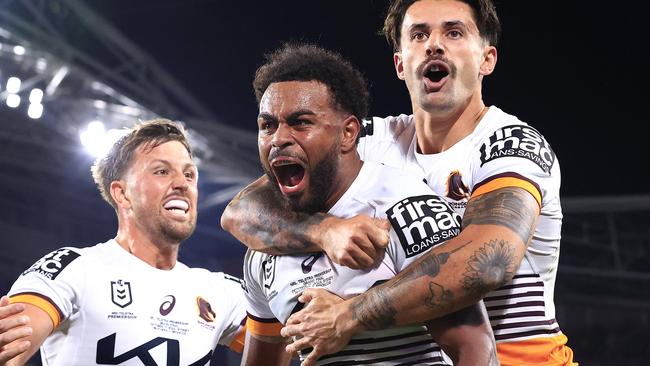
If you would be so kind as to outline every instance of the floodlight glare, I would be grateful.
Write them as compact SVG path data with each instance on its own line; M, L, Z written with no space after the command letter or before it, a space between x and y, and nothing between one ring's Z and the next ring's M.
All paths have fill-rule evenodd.
M7 97L6 101L6 105L9 107L14 108L18 107L20 104L21 99L19 95L15 94L9 94Z
M91 121L84 131L80 131L80 140L82 144L86 149L88 153L95 157L100 157L106 155L110 149L117 140L128 132L128 130L113 129L105 130L104 124L100 121Z
M27 113L30 118L34 119L38 119L42 116L43 110L43 105L39 103L31 103L28 108L28 112Z
M36 104L40 104L42 100L44 94L42 90L37 88L33 88L30 93L29 98L30 103Z
M17 94L20 89L21 84L21 80L17 77L9 77L7 81L6 88L7 92Z
M23 46L17 45L13 47L13 50L14 54L19 55L24 55L25 53L25 48Z

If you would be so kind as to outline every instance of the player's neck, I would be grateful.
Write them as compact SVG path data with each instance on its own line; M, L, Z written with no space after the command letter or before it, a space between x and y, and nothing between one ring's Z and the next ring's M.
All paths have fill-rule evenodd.
M445 151L467 136L472 133L488 109L480 98L470 100L468 104L460 108L452 110L438 111L430 112L414 107L414 113L416 125L416 131L418 146L418 152L422 154L433 154Z
M349 156L343 156L341 159L333 190L326 203L326 209L328 210L332 208L350 187L360 172L363 163L355 151L354 153L357 157Z
M155 268L163 270L171 270L176 264L178 255L179 243L166 243L161 240L155 240L136 228L135 225L122 225L122 222L118 229L116 240L119 245L131 254Z

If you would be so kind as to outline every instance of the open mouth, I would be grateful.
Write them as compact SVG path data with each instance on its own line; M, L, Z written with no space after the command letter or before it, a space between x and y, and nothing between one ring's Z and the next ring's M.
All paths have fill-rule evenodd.
M444 78L449 75L449 71L447 67L443 64L437 64L437 63L428 67L428 68L424 74L425 77L435 83L440 82Z
M176 216L184 216L189 210L189 204L185 200L179 199L171 199L163 204L163 208L169 212Z
M295 192L300 189L301 184L304 180L305 176L305 170L303 166L292 160L278 159L272 162L272 167L274 174L282 192L286 194L296 193Z

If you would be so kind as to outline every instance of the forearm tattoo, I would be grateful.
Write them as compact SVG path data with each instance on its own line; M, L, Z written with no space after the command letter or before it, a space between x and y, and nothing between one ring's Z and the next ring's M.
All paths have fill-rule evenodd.
M464 213L462 224L464 228L472 224L491 224L504 226L514 231L522 240L525 245L533 234L538 213L538 208L531 203L531 198L530 193L520 188L512 187L505 187L489 193L484 194L470 201Z
M511 278L516 267L514 250L511 244L503 240L492 240L470 256L467 265L466 270L463 274L462 287L471 294L483 296L487 289L491 289L500 287L510 278Z
M436 253L432 252L427 255L407 269L399 274L392 280L383 285L372 288L363 295L355 298L351 306L352 318L359 321L366 329L371 330L384 329L394 324L397 312L392 300L407 294L409 285L405 283L425 276L436 277L440 272L442 265L446 263L450 255L469 244L468 242L449 252ZM440 308L445 309L450 306L453 298L453 293L431 280L429 284L429 292L424 301L425 305L432 308Z
M283 254L312 251L317 251L321 249L307 236L307 230L313 226L317 225L328 216L322 213L311 214L299 213L293 211L282 197L268 183L252 184L237 195L229 204L229 209L240 213L244 223L238 228L247 240L258 240L267 248L271 249L270 254Z

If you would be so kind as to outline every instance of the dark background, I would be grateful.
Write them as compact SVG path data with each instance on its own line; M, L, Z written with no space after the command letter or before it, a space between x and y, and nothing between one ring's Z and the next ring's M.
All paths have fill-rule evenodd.
M604 6L592 1L540 2L502 0L496 2L503 28L496 71L484 81L484 99L488 105L493 104L531 124L543 133L554 149L563 169L562 195L567 196L635 194L648 192L650 177L639 165L649 156L643 147L645 126L649 120L642 107L649 97L647 63L641 55L644 47L645 23L639 12L630 7ZM383 37L376 35L382 25L387 2L376 0L332 1L250 1L229 2L200 0L180 1L113 1L92 1L95 9L151 55L214 112L219 121L253 131L256 127L256 104L250 87L255 69L263 63L263 54L290 40L314 42L341 52L359 68L370 82L373 101L370 114L380 116L411 112L406 86L395 77L391 51Z
M646 133L648 121L648 64L644 55L648 36L646 14L631 3L612 4L589 1L548 1L496 0L503 28L496 71L484 80L483 95L487 105L495 105L536 127L549 141L561 163L563 179L561 191L565 213L562 253L556 289L557 317L582 365L641 365L650 359L646 330L650 323L650 230L648 224L650 210L620 214L624 201L634 206L637 195L650 195ZM411 112L406 86L395 77L390 47L377 32L382 26L387 1L372 0L294 1L139 0L96 0L84 2L132 42L150 55L214 115L216 122L255 132L257 108L251 86L255 69L264 62L263 55L286 41L311 41L344 54L364 73L371 85L371 115L380 116ZM18 274L47 252L64 245L87 246L114 237L117 225L113 210L100 199L88 172L92 159L79 150L77 155L65 149L50 150L26 141L3 141L0 145L0 192L0 229L4 253L0 257L0 289L4 294ZM218 226L223 204L200 210L198 230L181 248L181 260L188 264L240 275L244 248ZM72 45L110 65L111 56L73 23L67 24L65 36ZM38 157L40 164L62 170L52 173L28 169L26 155ZM573 199L584 197L583 203L601 202L596 212L576 210ZM200 183L201 198L217 188L203 174ZM224 354L221 364L237 363ZM56 6L56 1L34 2ZM79 141L63 141L60 145L75 144ZM165 117L184 119L182 114ZM13 1L0 1L0 7Z

